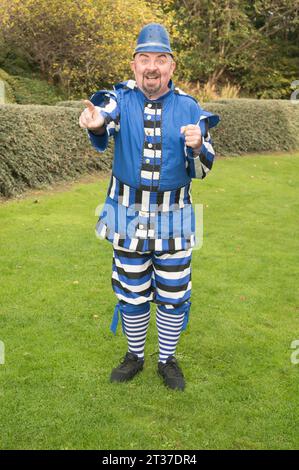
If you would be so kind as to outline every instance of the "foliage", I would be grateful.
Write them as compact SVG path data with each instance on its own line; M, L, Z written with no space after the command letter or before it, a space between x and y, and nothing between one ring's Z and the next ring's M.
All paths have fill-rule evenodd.
M182 81L180 82L176 82L179 87L183 90L191 95L196 96L201 103L214 100L225 99L234 99L239 97L240 90L240 86L234 85L228 82L218 90L216 89L216 85L210 81L202 85L199 80L195 83L188 81Z
M55 104L59 98L65 98L62 90L50 84L46 81L36 77L35 78L31 78L23 76L12 76L5 72L4 70L0 69L0 78L5 81L5 87L7 103L30 104L44 104L48 105Z
M78 118L83 106L79 101L66 106L50 106L6 105L0 106L0 195L11 196L26 189L61 180L71 178L88 171L110 169L112 158L112 147L103 155L95 151L91 145L85 131L78 127ZM217 113L221 116L221 121L215 132L211 128L211 133L217 155L238 155L250 152L299 149L298 127L299 123L299 107L282 100L221 99L210 103L201 103L206 110Z
M299 46L298 42L299 26L299 0L272 0L247 2L243 0L186 0L182 2L177 0L164 0L162 4L165 14L169 14L172 21L171 31L174 42L174 46L177 51L180 65L180 78L194 82L199 80L201 83L210 82L220 87L225 79L240 85L243 89L252 95L258 97L286 98L290 96L290 83L297 78L299 63Z
M0 81L1 79L4 83L5 97L5 102L7 103L11 103L15 102L15 98L14 93L12 87L10 83L10 78L9 74L0 68Z
M79 108L83 111L85 108L85 106L83 102L81 101L72 100L68 100L66 101L60 101L56 103L56 106L61 106L68 107Z
M58 0L16 0L9 2L5 0L0 0L4 8L5 13L2 19L2 33L5 42L16 47L21 45L23 51L30 63L38 65L42 76L61 86L67 93L69 99L78 96L88 95L100 85L104 87L117 80L129 75L129 60L136 40L136 36L141 26L153 18L150 9L141 1L133 4L128 0L117 0L112 4L107 0L87 0L83 2L76 0L66 0L62 2Z
M214 133L212 128L211 132L216 152L221 155L234 156L252 152L273 151L285 151L293 149L299 149L299 136L298 132L299 122L299 106L284 100L266 100L262 99L258 100L248 99L222 99L209 103L204 103L204 109L221 115L221 121Z
M7 197L17 194L28 188L38 187L42 185L65 179L74 178L80 174L96 170L108 170L112 163L111 148L104 156L93 150L85 131L78 126L79 109L52 106L0 105L0 194Z
M83 2L76 0L0 0L0 66L11 75L30 79L39 77L60 88L65 99L72 100L89 96L95 91L131 77L132 73L129 66L137 35L143 25L151 21L163 23L169 30L173 49L178 66L174 77L176 81L190 83L190 88L197 87L204 99L218 98L222 96L285 99L289 99L291 92L291 83L298 78L299 62L299 0L255 0L251 2L244 0L143 0L133 3L128 0L117 0L112 4L107 0L87 0ZM53 103L50 97L43 102Z
M0 67L5 68L5 70L9 75L16 76L20 76L30 78L40 78L40 72L37 64L29 63L28 59L22 49L22 44L15 45L6 43L2 34L2 40L0 34ZM0 25L1 23L1 16L0 18ZM0 6L2 1L0 0Z

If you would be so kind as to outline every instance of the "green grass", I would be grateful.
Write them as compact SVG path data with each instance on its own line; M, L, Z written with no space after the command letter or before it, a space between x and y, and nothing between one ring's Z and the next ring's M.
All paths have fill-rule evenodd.
M4 203L0 206L1 268L0 301L0 338L6 346L5 364L0 366L0 448L5 449L220 449L298 449L298 382L299 366L291 363L291 342L299 337L297 282L298 266L298 193L299 153L290 155L269 155L219 159L206 180L193 182L193 202L204 203L204 241L202 249L193 252L193 286L190 322L179 343L177 354L188 384L184 393L167 390L156 373L157 353L157 335L153 308L146 348L146 367L130 384L109 384L109 374L126 350L126 340L119 327L116 338L110 333L109 328L116 299L111 287L111 245L94 237L95 207L104 200L108 182L99 179L99 183L76 183L67 191L31 193L25 198Z

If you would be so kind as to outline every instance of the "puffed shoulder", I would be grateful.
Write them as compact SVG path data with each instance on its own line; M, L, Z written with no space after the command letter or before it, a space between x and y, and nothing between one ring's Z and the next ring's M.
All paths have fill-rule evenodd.
M137 89L137 84L135 80L130 79L130 80L118 83L119 84L114 85L114 90L130 90Z
M201 107L200 110L200 121L205 119L209 120L208 121L209 128L215 127L220 121L221 119L219 115L218 115L202 109Z
M101 90L96 92L90 97L90 101L96 106L101 106L105 105L109 103L111 99L117 100L117 95L115 91L107 90Z
M221 119L219 115L212 113L201 108L201 107L198 101L192 96L184 92L184 91L177 87L174 88L174 93L181 97L184 99L189 100L189 102L194 108L197 112L199 109L199 120L208 120L208 127L210 128L214 127L218 124Z
M127 80L129 81L120 82L113 86L113 90L104 90L98 91L92 95L90 99L95 105L99 106L103 106L103 103L106 104L112 99L116 101L121 98L122 95L127 92L138 88L135 80Z

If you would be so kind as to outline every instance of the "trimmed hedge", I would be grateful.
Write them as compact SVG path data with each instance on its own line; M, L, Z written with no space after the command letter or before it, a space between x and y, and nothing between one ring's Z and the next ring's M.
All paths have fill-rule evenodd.
M80 109L52 106L26 105L7 104L0 106L0 195L7 197L15 195L28 188L40 187L60 180L74 178L81 174L91 172L95 170L103 170L107 171L111 168L112 156L110 147L104 155L95 151L91 145L86 131L79 127L78 120L80 113Z
M217 155L228 156L236 156L252 152L275 151L287 151L299 149L299 106L289 101L285 100L224 99L203 104L203 108L209 111L217 113L221 116L221 121L216 128L211 130L211 135Z
M74 178L80 174L96 170L110 170L112 161L112 146L103 154L94 150L85 131L79 127L78 120L82 107L81 102L65 102L64 105L54 106L24 105L0 105L0 195L7 197L15 195L28 188L38 187L64 179ZM217 155L230 156L241 155L250 152L279 151L299 150L299 106L284 100L266 100L234 99L232 100L221 100L202 104L203 108L221 115L221 122L211 133Z
M85 109L85 107L84 103L81 102L83 101L73 100L70 100L66 101L60 101L56 103L56 106L60 106L76 108Z

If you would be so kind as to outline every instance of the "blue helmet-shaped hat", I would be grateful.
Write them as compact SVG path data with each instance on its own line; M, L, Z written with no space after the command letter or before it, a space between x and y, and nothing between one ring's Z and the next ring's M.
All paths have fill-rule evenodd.
M169 36L167 30L161 25L157 23L151 23L143 27L143 28L139 34L137 41L137 45L135 49L134 54L142 52L159 52L173 54L170 45Z

